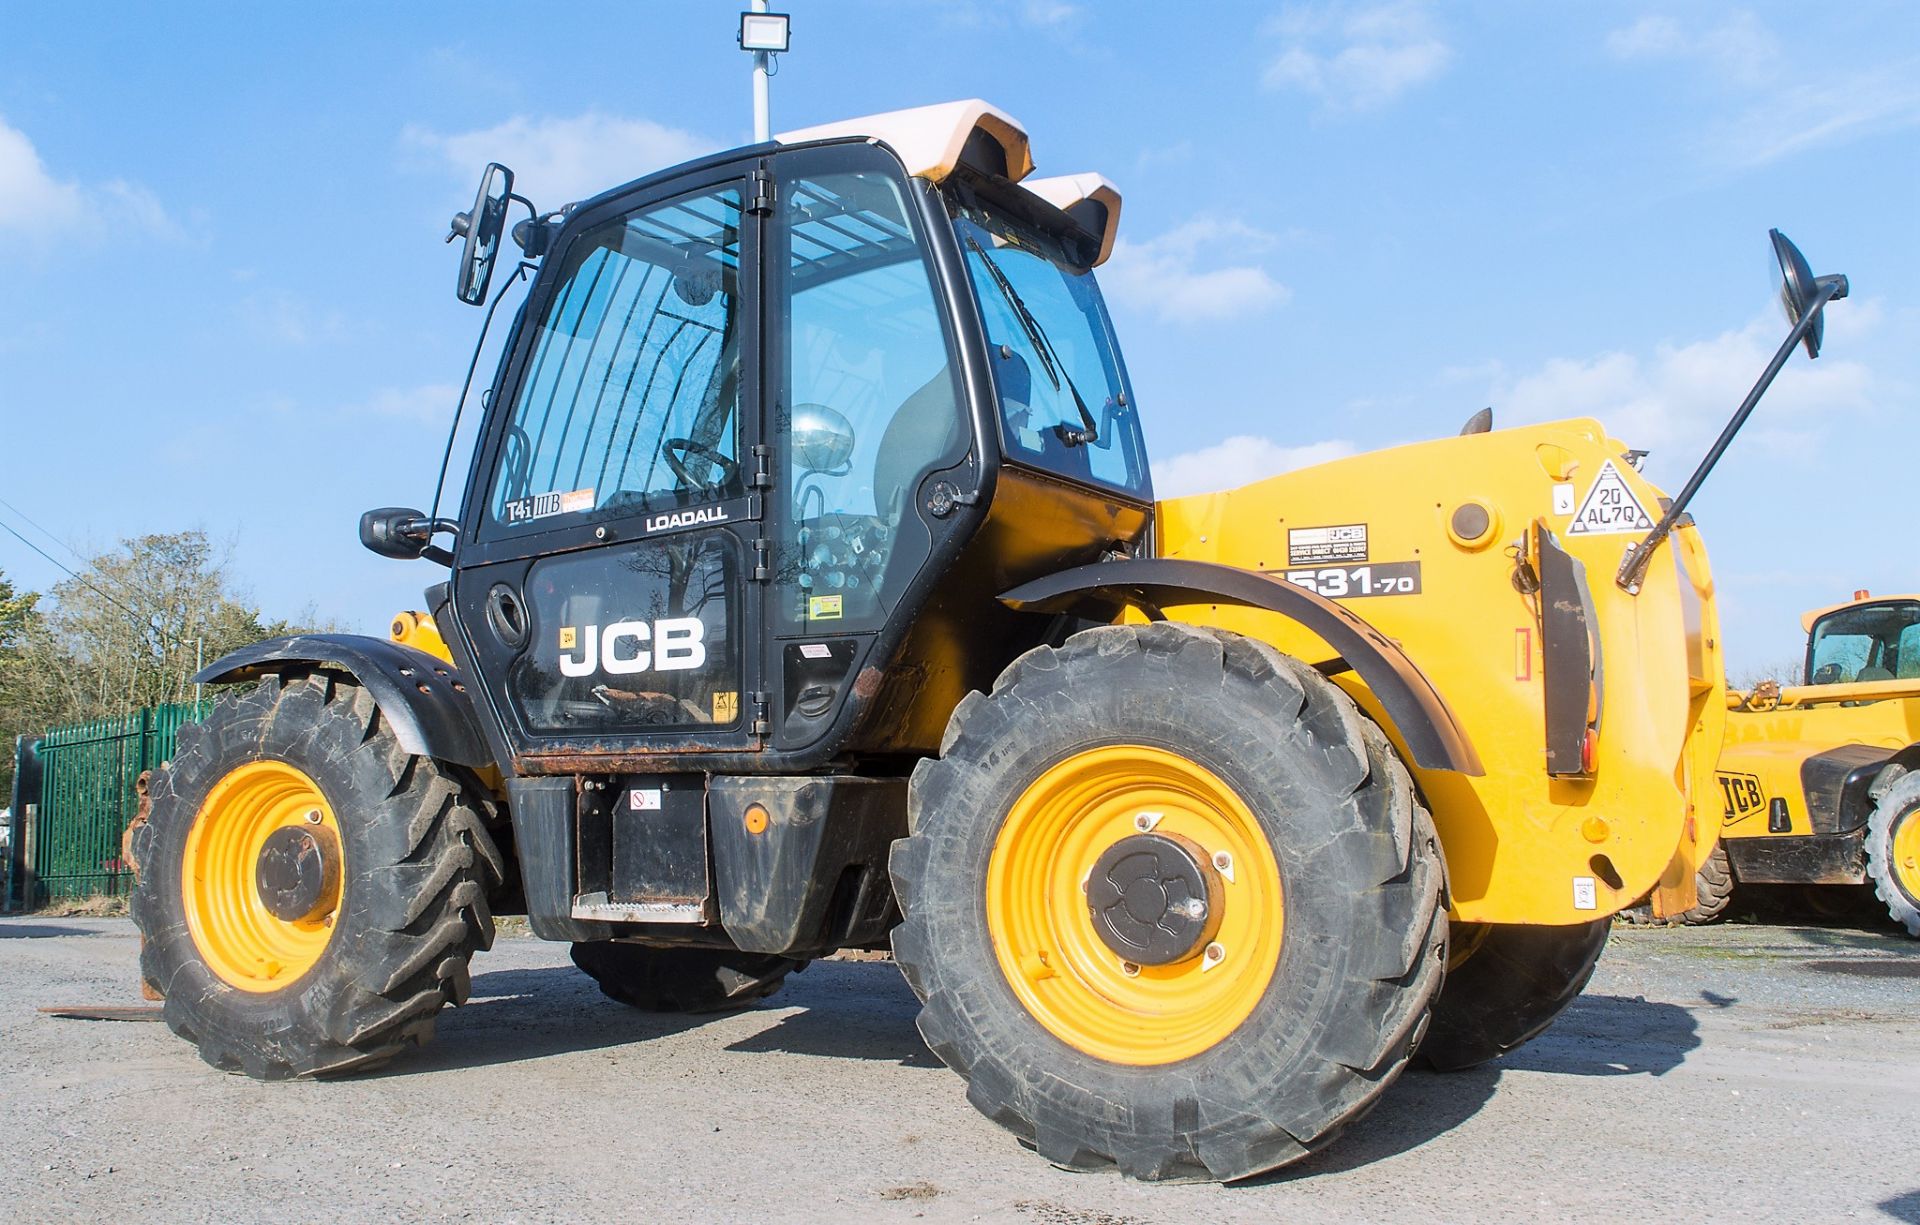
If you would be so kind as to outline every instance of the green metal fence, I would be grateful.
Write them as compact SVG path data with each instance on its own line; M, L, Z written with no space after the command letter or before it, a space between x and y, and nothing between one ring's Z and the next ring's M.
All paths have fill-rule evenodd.
M210 701L146 708L118 717L49 730L41 741L42 776L39 802L32 829L31 908L57 900L127 893L133 885L132 871L121 859L122 835L137 810L136 778L172 756L179 727L204 716L211 708Z

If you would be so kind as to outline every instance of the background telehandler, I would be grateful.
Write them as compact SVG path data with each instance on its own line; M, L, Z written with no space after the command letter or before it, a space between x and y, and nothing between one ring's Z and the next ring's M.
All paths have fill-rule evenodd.
M1873 597L1860 590L1851 601L1810 611L1801 619L1809 637L1799 683L1784 687L1774 680L1728 694L1729 711L1712 794L1702 807L1719 802L1724 813L1720 844L1698 869L1698 904L1675 917L1687 924L1711 923L1727 912L1737 884L1870 885L1892 919L1920 938L1920 774L1920 649L1920 594Z
M1707 464L1667 510L1624 446L1591 420L1464 435L1341 461L1229 492L1155 503L1133 391L1093 273L1113 248L1121 197L1097 174L1035 179L1027 133L977 100L836 123L688 163L542 215L491 165L461 233L460 298L483 304L510 210L530 281L492 382L457 517L390 507L362 517L369 548L449 568L389 641L323 634L265 642L215 663L202 679L237 684L155 779L150 820L136 833L144 976L165 993L167 1021L212 1064L266 1079L367 1069L426 1039L440 1007L466 999L469 957L491 941L495 911L522 911L615 998L646 1008L723 1009L766 995L808 958L889 945L923 1007L918 1027L979 1108L1059 1164L1152 1178L1244 1178L1317 1150L1366 1109L1416 1054L1446 1068L1486 1060L1542 1030L1586 982L1614 912L1653 888L1664 912L1684 909L1717 825L1690 815L1688 783L1710 769L1724 711L1712 579L1685 505ZM1796 327L1724 441L1845 281L1820 278L1778 237Z

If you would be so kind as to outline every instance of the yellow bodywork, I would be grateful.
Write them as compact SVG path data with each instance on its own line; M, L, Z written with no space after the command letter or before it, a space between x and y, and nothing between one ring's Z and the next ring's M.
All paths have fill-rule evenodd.
M420 650L453 665L454 661L433 616L425 612L408 610L396 614L390 626L390 638L394 642ZM496 798L505 799L504 776L497 766L489 765L474 771L481 782Z
M451 654L433 616L425 612L404 611L395 615L390 627L390 638L394 642L417 649L453 664Z
M1715 800L1722 804L1724 838L1808 836L1813 831L1800 769L1806 758L1845 745L1864 745L1898 750L1920 741L1920 679L1889 680L1729 692L1724 745L1719 759ZM1790 829L1769 830L1769 807L1775 798L1786 800Z
M1663 915L1692 906L1694 871L1716 842L1719 811L1693 812L1691 783L1711 776L1727 712L1714 592L1703 545L1691 525L1678 529L1656 557L1637 597L1620 590L1612 580L1626 548L1646 534L1626 525L1660 515L1660 493L1642 479L1598 422L1581 419L1417 443L1326 463L1225 492L1168 500L1158 505L1157 555L1233 565L1309 586L1345 605L1397 643L1452 708L1486 767L1481 777L1416 768L1379 704L1353 671L1334 677L1395 739L1434 815L1446 857L1453 919L1471 922L1574 924L1608 916L1651 892ZM1535 597L1516 582L1517 558L1538 521L1585 568L1591 628L1601 666L1592 772L1585 778L1554 778L1547 773L1541 623ZM1168 617L1254 635L1307 662L1327 661L1337 653L1295 622L1263 609L1207 604L1163 609ZM1570 530L1603 495L1617 501L1622 484L1640 509L1601 533ZM1412 562L1418 564L1418 593L1404 593ZM1346 560L1315 564L1315 554Z

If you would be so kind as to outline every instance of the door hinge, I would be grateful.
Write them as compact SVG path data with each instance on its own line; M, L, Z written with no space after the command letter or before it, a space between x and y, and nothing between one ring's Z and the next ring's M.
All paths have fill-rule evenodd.
M755 168L750 174L750 190L746 212L755 215L770 215L773 211L775 200L775 186L773 176L763 168Z
M763 535L753 538L754 559L751 575L752 582L767 582L771 576L769 560L770 543L767 537Z
M750 730L753 735L761 737L767 736L771 729L767 714L768 693L762 692L755 692L751 694L752 718L750 724Z
M767 444L756 444L751 449L754 466L749 482L750 487L764 489L772 486L770 467L771 447Z

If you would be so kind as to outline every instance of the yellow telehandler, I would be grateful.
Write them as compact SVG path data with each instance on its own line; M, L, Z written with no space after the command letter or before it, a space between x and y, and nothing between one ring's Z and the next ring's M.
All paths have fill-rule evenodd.
M216 662L199 679L234 686L153 780L150 818L135 834L144 977L164 991L166 1021L213 1065L267 1079L366 1070L427 1039L439 1008L467 998L469 957L492 941L494 912L521 911L617 1001L695 1012L751 1004L799 965L842 948L890 949L923 1006L918 1028L982 1111L1058 1165L1152 1178L1243 1179L1321 1149L1417 1056L1441 1068L1484 1061L1541 1031L1587 981L1614 913L1652 888L1664 912L1684 910L1718 827L1688 809L1725 717L1712 579L1684 505L1797 342L1817 348L1822 307L1846 291L1778 237L1794 330L1700 471L1670 504L1635 469L1636 454L1592 420L1472 433L1341 461L1223 493L1155 502L1136 400L1094 274L1114 248L1120 193L1095 173L1037 178L1027 131L998 108L968 100L809 129L665 170L556 212L540 212L491 164L472 210L457 217L459 298L484 305L511 211L523 259L486 310L525 278L456 515L384 507L360 521L369 549L447 568L394 640L314 634L265 642Z
M1729 908L1736 884L1870 885L1892 920L1920 938L1920 774L1920 639L1920 595L1873 596L1860 590L1847 602L1808 611L1801 620L1809 638L1800 683L1785 686L1768 679L1745 691L1729 690L1725 737L1707 806L1718 803L1724 812L1720 844L1698 869L1698 904L1675 917L1686 924L1712 923Z

